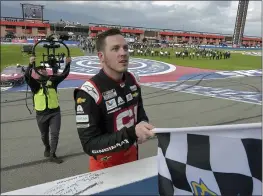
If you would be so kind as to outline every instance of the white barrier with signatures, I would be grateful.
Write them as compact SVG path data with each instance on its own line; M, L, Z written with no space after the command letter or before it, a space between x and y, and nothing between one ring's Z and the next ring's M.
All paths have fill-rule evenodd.
M156 176L158 174L157 161L156 156L152 157L143 159L133 162L113 167L98 171L83 174L50 182L12 191L0 194L3 195L80 195L78 194L87 195L95 194L101 192L102 192L135 182L136 182L152 177Z

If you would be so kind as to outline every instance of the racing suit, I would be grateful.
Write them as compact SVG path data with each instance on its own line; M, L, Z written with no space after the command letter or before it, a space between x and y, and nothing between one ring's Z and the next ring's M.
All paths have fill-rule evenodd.
M65 69L61 75L51 76L49 80L45 81L36 80L31 76L31 72L33 65L29 63L29 65L25 72L25 80L31 89L33 96L34 108L36 111L36 115L37 123L41 133L41 138L45 148L44 156L49 157L55 162L59 162L55 154L57 147L58 142L61 123L61 116L60 109L57 92L57 88L58 84L64 80L69 74L70 68L70 63L68 63ZM51 142L49 142L49 129L50 127Z
M90 155L90 171L98 170L138 160L138 154L137 137L135 131L135 125L142 121L148 122L148 118L144 110L140 86L133 74L129 72L124 73L123 81L119 82L112 79L101 69L100 72L87 81L79 88L74 90L75 107L77 128L79 136L84 152Z

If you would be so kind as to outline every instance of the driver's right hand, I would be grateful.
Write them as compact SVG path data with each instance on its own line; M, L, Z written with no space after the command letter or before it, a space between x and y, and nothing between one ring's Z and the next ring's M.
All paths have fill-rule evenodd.
M143 143L148 139L154 136L155 135L153 131L152 131L154 128L154 126L146 122L143 121L139 123L135 126L135 131L137 138L138 136L138 141L139 143Z

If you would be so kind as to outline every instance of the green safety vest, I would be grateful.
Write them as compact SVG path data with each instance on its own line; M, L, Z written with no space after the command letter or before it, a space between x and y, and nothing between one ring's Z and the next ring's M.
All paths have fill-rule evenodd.
M58 96L56 90L50 86L47 86L47 92L45 95L44 90L42 86L39 91L35 94L34 95L34 102L35 110L38 111L44 111L46 108L47 107L50 109L54 109L58 107L59 105Z

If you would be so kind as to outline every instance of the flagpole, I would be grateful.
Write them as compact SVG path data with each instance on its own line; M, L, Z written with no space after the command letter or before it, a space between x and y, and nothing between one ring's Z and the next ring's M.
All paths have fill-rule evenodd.
M239 131L242 129L262 129L262 123L249 123L245 124L239 124L225 125L207 126L191 127L173 128L157 128L153 129L153 132L156 133L172 133L177 132L175 133L182 132L206 132L211 131L209 132L224 131L231 131L235 130Z

